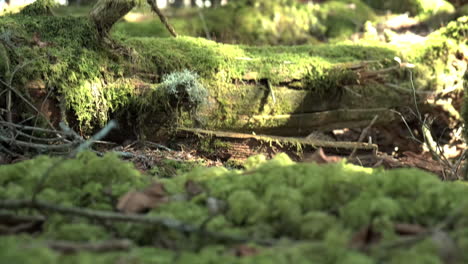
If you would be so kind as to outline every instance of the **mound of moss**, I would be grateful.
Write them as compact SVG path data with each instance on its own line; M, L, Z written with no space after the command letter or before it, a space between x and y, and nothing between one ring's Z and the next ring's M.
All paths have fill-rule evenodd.
M0 261L7 263L85 263L114 263L119 259L131 259L133 263L183 263L188 262L209 263L226 261L230 263L289 263L293 262L322 263L444 263L446 256L438 240L430 236L419 238L408 244L403 242L406 238L397 233L396 224L410 224L431 229L451 218L451 224L441 230L456 247L449 250L451 259L461 264L468 260L466 252L457 250L465 247L468 242L466 223L468 219L464 198L468 193L468 186L460 182L441 182L436 176L414 169L403 169L388 171L364 168L344 163L330 164L322 166L308 163L294 163L285 154L268 161L258 156L250 159L244 164L246 170L228 170L224 168L198 168L188 173L171 178L153 179L163 184L168 193L169 201L152 210L148 215L176 219L195 226L204 225L205 230L235 237L245 237L252 242L245 245L256 253L235 257L236 244L216 240L202 234L187 234L157 226L143 226L138 224L103 222L49 212L42 232L33 236L0 237ZM110 155L100 159L91 153L82 153L78 158L57 163L55 159L40 157L33 160L0 167L1 183L1 199L27 199L31 197L44 171L53 166L38 196L39 199L62 205L109 210L115 205L112 197L142 186L147 180L128 164ZM46 240L99 241L114 238L130 238L136 245L130 252L120 253L61 255L43 247ZM380 239L371 242L356 235L367 228ZM191 198L188 182L198 184L203 191ZM255 244L260 241L271 241L269 246ZM19 210L17 214L24 215L29 211ZM361 247L363 243L368 243L365 250Z
M39 184L44 186L36 198L47 200L60 205L72 205L82 207L110 210L114 207L109 203L123 194L130 188L141 187L148 183L148 179L144 177L135 169L131 163L122 162L116 155L108 154L102 158L97 157L93 152L82 152L75 159L63 160L46 156L42 156L10 166L0 166L0 199L26 199L31 197Z

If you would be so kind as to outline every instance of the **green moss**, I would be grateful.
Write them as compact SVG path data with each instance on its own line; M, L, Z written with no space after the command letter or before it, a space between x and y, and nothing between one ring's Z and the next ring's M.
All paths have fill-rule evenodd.
M252 246L259 250L259 254L237 258L232 256L230 244L195 235L187 236L182 233L155 226L147 226L125 223L115 224L114 232L118 232L118 236L132 238L138 245L128 252L91 254L86 252L64 258L43 247L42 239L58 239L76 241L96 241L112 238L111 233L92 219L84 220L76 218L70 223L70 217L52 213L48 216L43 233L33 238L28 236L0 237L0 261L28 263L24 256L32 257L38 263L76 263L92 259L94 263L114 263L117 258L130 258L138 264L150 260L160 263L174 263L173 257L179 256L177 263L185 263L182 259L193 259L196 255L198 264L228 261L232 263L288 263L292 260L301 263L373 263L377 260L392 263L399 263L409 258L414 263L441 263L442 259L437 253L437 246L427 238L404 247L385 247L400 238L393 230L393 223L410 223L427 227L436 226L453 213L466 205L463 199L468 193L468 186L460 182L441 182L436 176L414 169L401 169L389 171L364 168L344 163L321 165L302 163L296 164L283 154L269 161L261 157L252 157L249 161L249 170L243 171L218 168L199 168L179 176L160 180L170 193L170 197L178 197L185 193L185 184L189 180L203 186L204 192L193 199L174 199L149 212L153 216L173 218L194 225L204 225L209 231L269 240L279 238L284 240L270 247ZM89 192L79 181L91 185L112 183L113 188L130 190L141 185L128 174L137 173L128 170L128 164L118 161L114 157L98 158L89 153L83 153L76 159L68 161L54 169L46 186L55 193L40 199L64 204L54 198L59 197L75 206L95 208L95 202L104 202L111 211L112 199L105 201L92 194L100 191ZM1 185L6 187L0 192L3 199L27 198L42 171L46 170L55 159L40 157L33 160L0 167ZM348 246L355 233L370 225L381 235L379 242L372 243L369 251L365 254ZM467 214L463 214L455 219L449 232L457 233L456 243L461 247L465 242ZM220 207L215 216L208 205L208 200L215 201ZM159 243L171 241L171 248L158 248ZM81 196L70 199L76 188L81 190ZM60 183L54 172L61 171ZM86 202L91 195L93 203ZM287 239L294 239L290 244Z
M360 0L354 0L352 1L328 1L320 6L320 14L326 28L326 36L330 38L339 38L344 39L352 35L352 34L360 31L366 21L370 21L376 18L374 11Z
M10 166L0 166L1 198L27 199L31 197L46 171L48 171L47 176L44 180L43 190L38 194L38 198L47 200L66 205L75 204L73 205L95 208L99 208L108 203L110 198L105 192L105 189L112 193L112 197L118 197L127 191L129 188L143 185L147 182L133 166L131 163L121 162L116 155L108 154L102 158L97 157L94 153L84 152L79 154L78 158L59 162L59 158L51 158L44 156L25 162Z
M338 107L360 108L367 107L394 107L401 104L401 91L387 88L386 83L397 84L403 89L412 90L409 71L402 69L383 74L379 82L358 82L356 72L349 69L365 60L366 71L376 71L396 65L392 58L396 56L417 65L412 73L414 88L424 90L439 90L448 85L461 85L460 79L461 69L453 66L460 43L454 42L452 38L462 39L464 27L448 26L443 34L437 33L423 44L401 45L378 44L373 42L310 45L262 47L222 44L198 38L185 37L171 38L132 38L119 34L119 42L128 52L127 57L111 52L100 44L90 21L82 17L66 17L9 15L0 18L0 25L14 32L16 37L29 40L37 31L41 41L51 44L41 49L31 41L19 42L16 50L20 57L11 57L12 67L27 59L34 62L16 75L14 85L21 86L31 80L43 80L49 89L53 89L64 97L68 108L78 122L83 132L91 132L93 127L102 126L113 115L132 125L145 125L141 135L154 135L156 129L166 124L192 126L201 125L207 128L222 128L250 132L252 128L273 129L296 124L288 118L261 118L267 116L307 113L334 109ZM183 109L174 115L167 108L164 84L159 85L165 75L169 76L185 70L198 74L198 83L207 89L209 96L206 104L198 108L195 116L192 109ZM366 105L362 105L362 96L367 96ZM342 5L342 2L330 2L330 5Z
M440 29L437 33L441 35L458 41L463 43L468 44L467 35L468 37L468 14L465 16L460 17L455 21L451 21L447 26Z
M450 13L454 12L454 6L447 1L443 0L401 0L397 1L373 0L362 0L366 3L373 8L384 11L389 10L395 13L403 13L408 12L414 16L419 16L422 18L428 18L429 16L441 13Z
M19 14L0 17L0 25L12 31L16 38L23 38L29 40L19 44L15 51L20 57L14 59L15 64L27 60L31 61L26 68L17 73L14 84L21 86L32 80L39 79L44 81L49 89L53 89L64 96L66 105L73 113L85 132L96 125L101 126L107 122L110 112L127 103L133 92L133 87L130 80L121 79L124 67L117 61L113 61L106 50L99 43L94 28L89 20L83 17L27 16ZM29 42L36 33L41 42L47 43L47 47L39 49L33 41Z
M4 45L1 42L0 45L0 78L4 80L6 80L10 72L10 60L7 52Z
M50 0L38 0L22 9L20 13L24 15L31 16L36 16L53 15L51 9L57 5L56 1Z

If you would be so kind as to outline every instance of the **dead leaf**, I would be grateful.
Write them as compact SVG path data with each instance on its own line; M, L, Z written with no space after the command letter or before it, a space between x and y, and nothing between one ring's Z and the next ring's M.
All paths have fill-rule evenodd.
M163 184L155 183L143 191L132 191L127 193L119 199L117 206L118 211L129 214L134 213L144 213L159 206L159 205L168 201L167 194L164 188Z
M205 191L203 189L202 186L200 184L192 180L188 180L185 184L185 189L190 198L192 198Z
M234 248L234 255L240 257L245 257L257 255L259 252L260 251L256 248L250 246L244 245L239 245Z
M320 148L311 154L305 154L303 159L301 160L304 162L314 162L318 164L334 163L338 162L342 160L342 158L338 156L327 156L324 152L322 148Z
M49 46L51 46L51 43L49 42L45 42L41 41L39 33L35 32L32 39L34 43L35 44L41 48Z
M154 183L149 187L143 191L143 192L149 196L156 197L165 197L167 194L163 184L159 183Z

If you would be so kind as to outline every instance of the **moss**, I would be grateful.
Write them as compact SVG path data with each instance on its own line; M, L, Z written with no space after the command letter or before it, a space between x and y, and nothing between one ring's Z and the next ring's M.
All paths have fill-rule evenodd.
M209 33L216 39L223 42L249 44L253 45L266 44L283 45L313 43L317 42L316 38L321 39L326 38L346 38L360 29L367 20L371 20L375 18L373 10L359 0L354 0L351 8L349 1L329 1L323 4L300 4L293 2L276 2L272 3L256 2L255 6L244 2L233 2L224 7L208 10L204 14ZM196 36L205 36L201 23L193 18L196 28L191 30Z
M9 56L6 50L4 45L1 42L0 44L0 77L1 79L6 80L10 72L10 61Z
M458 41L463 43L468 44L467 35L468 37L468 14L467 16L463 16L458 18L456 21L452 21L445 27L439 30L436 34L440 34L441 35Z
M230 244L195 235L188 236L178 232L155 226L134 225L127 223L116 224L112 229L120 237L130 237L138 244L128 252L91 254L85 253L62 257L43 247L42 239L60 239L80 241L112 239L107 229L91 220L82 220L75 218L71 223L69 217L56 214L49 215L42 234L32 237L28 236L0 237L0 261L28 263L24 256L34 257L35 263L84 263L91 260L95 263L115 263L116 259L129 258L138 263L150 260L160 263L174 263L174 257L179 256L177 263L185 263L182 259L192 260L196 256L198 264L228 261L232 263L287 263L291 261L309 263L373 263L378 260L390 263L399 263L410 258L412 263L442 263L442 259L437 253L437 247L427 238L403 248L391 248L384 246L400 238L393 230L393 223L410 223L427 227L435 226L465 205L463 199L468 193L468 186L461 182L442 182L433 175L414 169L401 169L389 171L364 168L344 163L322 165L303 163L296 164L283 154L269 161L261 157L251 157L249 169L243 171L218 168L199 168L173 178L160 180L173 198L184 193L187 180L194 181L203 186L204 192L192 200L174 199L151 211L149 215L173 218L195 225L204 225L207 230L259 239L283 238L282 242L266 247L251 245L258 249L258 254L236 258L232 256ZM65 162L75 166L58 166L56 170L61 172L61 182L57 182L54 171L46 186L57 193L51 196L39 198L54 201L54 197L59 197L75 206L94 208L94 203L85 202L93 192L85 194L76 199L70 199L70 194L77 188L83 191L76 175L92 175L83 180L90 185L110 183L118 189L133 189L141 184L128 175L128 165L109 156L103 159L85 152L76 159ZM4 199L27 197L42 171L48 168L53 160L46 157L39 157L33 160L0 167L0 175L9 175L2 178L1 186L9 186L1 194ZM370 225L381 235L380 241L370 244L371 249L365 254L348 246L355 233ZM461 247L465 242L467 214L462 214L453 221L451 232L457 233L456 243ZM225 202L226 206L213 216L207 206L208 198L220 204ZM171 241L171 248L158 248L158 241ZM103 201L111 211L112 200ZM11 188L20 185L23 189ZM94 201L98 202L100 198L94 197ZM106 159L113 160L111 165ZM290 244L287 239L294 239Z
M320 6L320 12L323 22L326 27L326 36L330 38L339 38L344 39L361 30L366 21L370 21L375 19L376 15L372 9L361 1L359 0L355 0L351 1L328 1Z
M128 57L110 52L101 46L91 22L83 17L66 17L9 15L0 18L0 24L14 33L16 38L29 40L37 31L41 41L51 44L41 49L30 41L20 41L16 50L20 57L11 57L12 67L26 60L34 60L32 64L16 75L14 84L20 86L33 79L43 80L49 89L53 89L64 97L68 108L78 122L82 132L91 132L93 127L102 126L112 115L131 125L144 125L141 135L158 135L157 129L167 124L250 131L255 128L268 130L287 126L296 127L301 122L289 119L287 115L323 111L343 107L353 108L374 107L393 107L401 105L401 92L387 87L385 83L396 83L404 89L412 90L409 72L402 69L382 75L379 83L362 81L358 82L356 72L352 68L357 64L364 63L365 70L376 71L396 65L392 58L396 57L417 64L412 74L415 89L438 90L448 85L460 85L461 68L452 66L461 45L450 38L462 38L463 31L459 32L449 26L444 33L438 33L422 44L403 45L366 42L356 44L344 43L335 44L262 47L222 44L198 38L185 37L173 38L131 38L119 35L120 44L129 51ZM188 109L178 112L175 119L167 109L164 94L163 76L177 73L186 69L198 75L198 83L207 89L209 94L207 103L198 109L195 120ZM358 95L367 97L365 106ZM262 118L278 115L286 118Z
M105 194L105 190L111 191L113 198L118 197L124 193L132 186L142 186L147 182L133 166L131 163L121 162L116 155L108 154L102 158L97 157L94 153L86 152L82 152L76 159L66 160L59 162L59 158L51 158L44 156L12 166L4 166L0 167L0 175L4 176L0 179L2 192L0 196L4 199L6 198L25 199L31 198L37 185L41 180L46 171L48 172L43 185L43 191L38 194L38 198L53 201L59 204L83 206L100 208L102 204L107 204L110 197ZM35 168L33 172L28 172L31 168ZM28 174L28 177L23 177L24 174Z
M455 10L452 4L447 1L443 0L405 0L393 1L371 0L362 0L366 3L373 8L384 11L389 10L395 13L403 13L408 12L414 16L419 16L422 18L428 18L429 16L441 13L451 13Z
M27 39L29 42L20 42L15 51L20 57L14 57L14 65L26 60L31 60L27 67L16 75L14 85L23 85L31 80L38 79L43 80L49 89L54 89L59 93L64 95L68 109L72 110L83 131L88 131L95 125L101 126L108 120L110 112L116 109L128 101L134 91L130 80L116 79L122 77L123 68L118 61L113 61L106 50L102 48L97 38L95 30L90 21L86 18L81 17L27 16L20 14L1 17L0 24L5 28L14 32L15 39ZM29 41L36 33L40 41L46 43L47 48L41 48L31 45Z
M52 8L56 6L57 4L55 1L51 0L38 0L27 6L20 11L20 14L30 16L36 16L53 15L52 10Z

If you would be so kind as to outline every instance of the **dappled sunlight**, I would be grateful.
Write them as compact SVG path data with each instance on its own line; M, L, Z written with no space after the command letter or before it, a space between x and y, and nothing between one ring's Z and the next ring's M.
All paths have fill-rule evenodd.
M0 263L27 264L191 263L274 264L297 263L467 263L466 200L468 192L467 146L468 94L466 86L468 21L458 0L341 0L331 1L265 0L69 0L70 6L56 6L53 0L38 0L15 14L0 14Z

